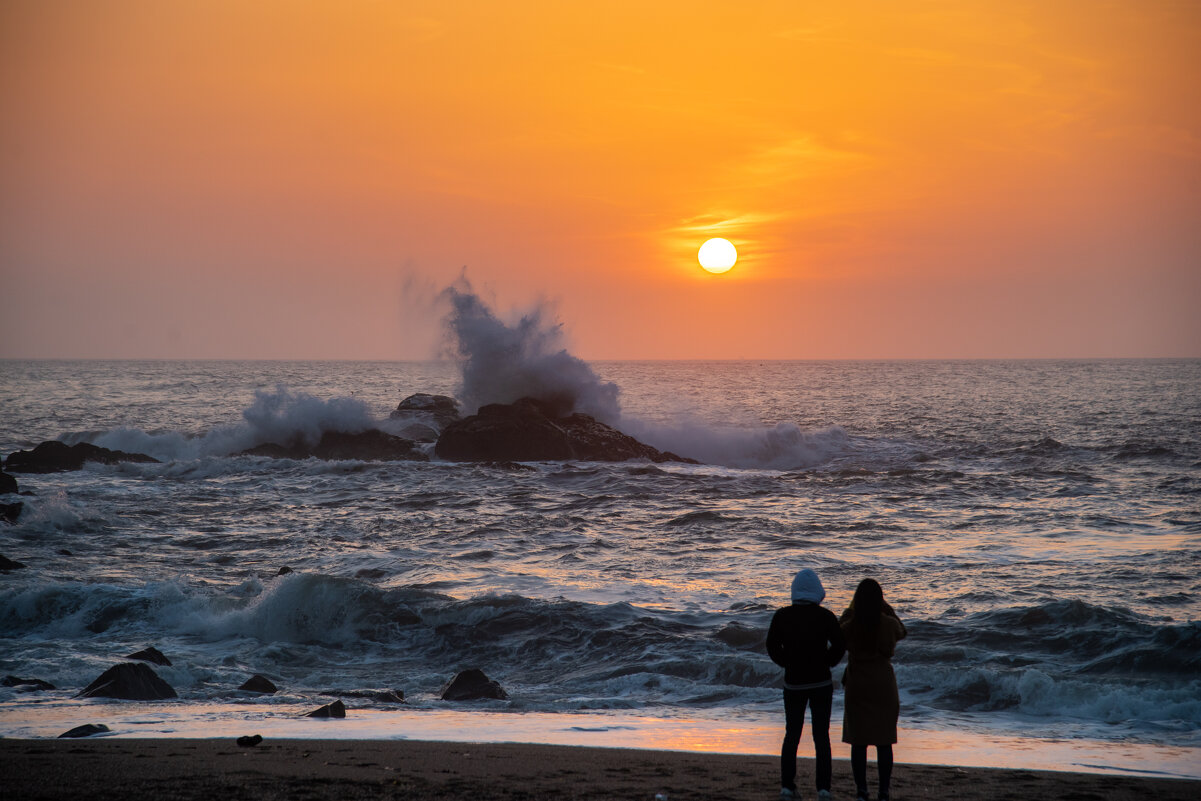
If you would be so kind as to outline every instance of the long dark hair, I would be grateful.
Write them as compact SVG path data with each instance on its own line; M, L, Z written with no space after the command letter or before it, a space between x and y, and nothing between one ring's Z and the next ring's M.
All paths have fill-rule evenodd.
M884 607L884 600L881 586L876 580L869 578L864 578L855 590L852 602L854 613L852 625L867 630L874 630L878 628Z

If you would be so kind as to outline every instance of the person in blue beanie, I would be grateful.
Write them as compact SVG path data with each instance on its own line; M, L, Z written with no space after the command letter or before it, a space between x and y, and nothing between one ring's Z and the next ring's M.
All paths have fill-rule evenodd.
M810 709L816 763L815 780L818 801L829 801L832 769L829 729L833 692L831 668L839 663L845 652L844 634L835 615L820 605L826 594L817 573L810 569L803 569L796 574L791 589L792 604L777 610L773 615L766 640L767 651L773 662L785 668L783 697L785 710L786 729L781 752L781 801L798 801L802 797L795 784L797 751L802 734L806 707Z

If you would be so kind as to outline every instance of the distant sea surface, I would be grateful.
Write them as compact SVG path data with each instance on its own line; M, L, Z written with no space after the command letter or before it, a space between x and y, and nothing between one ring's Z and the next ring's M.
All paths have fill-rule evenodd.
M1200 747L1201 738L1201 360L1126 361L600 362L591 369L620 388L618 428L706 464L535 462L524 468L440 462L296 461L232 455L259 443L379 423L411 392L456 394L460 377L455 365L437 363L0 361L0 453L55 439L148 453L161 464L90 465L80 472L16 476L29 495L17 524L0 528L0 552L29 566L0 576L0 673L41 678L63 688L55 694L0 688L4 736L28 736L39 709L63 703L121 656L153 643L175 663L157 670L202 717L233 701L263 707L326 703L332 695L387 688L403 689L411 712L446 708L437 691L459 668L480 667L511 696L480 707L505 714L779 717L781 672L763 652L765 630L798 568L814 567L827 587L826 606L841 613L861 577L874 576L910 630L895 656L904 727L942 731ZM234 690L253 672L269 675L282 690L255 700Z

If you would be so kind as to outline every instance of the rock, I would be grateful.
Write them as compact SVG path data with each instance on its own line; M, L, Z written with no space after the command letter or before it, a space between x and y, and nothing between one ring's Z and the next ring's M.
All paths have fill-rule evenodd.
M275 684L265 677L259 674L255 674L238 688L239 690L265 694L272 694L278 691Z
M450 424L460 419L459 403L454 399L448 396L423 393L416 393L402 400L390 415L391 419L410 419L416 422L428 424L440 431Z
M621 461L643 459L655 462L675 461L697 463L669 452L662 452L584 414L564 414L565 402L523 398L512 404L492 404L481 407L477 414L451 424L444 430L435 447L435 453L441 458L454 461L506 462L513 461L559 461L575 459L590 461Z
M19 518L23 510L23 502L17 502L9 504L0 504L0 518L10 524L15 524Z
M58 738L78 738L91 736L112 731L105 724L85 724L69 730L59 735Z
M457 461L533 461L573 459L575 455L568 434L553 422L540 402L526 398L509 405L493 404L481 407L476 414L449 425L442 433L435 447L435 452L440 458Z
M131 453L99 447L88 443L79 443L73 446L57 441L47 441L41 443L31 451L17 451L9 455L5 463L5 470L13 472L38 473L60 472L78 470L87 462L96 462L104 464L114 464L124 462L147 463L157 463L158 460L145 454Z
M27 688L28 691L45 690L53 690L57 688L54 685L46 681L34 678L30 679L20 678L15 676L9 675L0 680L0 686Z
M237 737L236 744L241 747L254 747L261 743L263 739L261 735L255 734L256 735Z
M281 576L293 573L295 571L289 566L285 566L280 567L276 575L277 576Z
M340 700L321 707L306 714L305 717L324 718L345 718L346 714L346 708Z
M26 565L17 561L9 559L1 554L0 555L0 571L7 571L26 568Z
M511 461L487 461L479 463L480 466L493 469L514 472L537 472L537 468L527 464Z
M172 664L169 659L156 648L152 646L125 657L126 659L143 661L163 666L171 666Z
M105 697L129 700L158 700L178 697L176 691L147 665L143 663L122 663L111 667L79 693L77 697Z
M380 461L428 461L428 456L416 448L413 441L391 435L377 429L371 429L358 433L351 433L328 431L323 433L321 439L314 447L300 440L283 446L277 443L265 443L241 452L236 455L263 456L273 458L304 459Z
M5 472L0 471L0 494L17 494L19 491L18 483L14 477Z
M428 443L429 442L436 442L439 435L439 430L429 425L423 423L415 422L407 425L398 431L396 435L418 442Z
M498 682L487 677L481 669L469 669L460 672L446 685L441 689L441 699L447 701L456 701L486 699L507 699L508 695Z

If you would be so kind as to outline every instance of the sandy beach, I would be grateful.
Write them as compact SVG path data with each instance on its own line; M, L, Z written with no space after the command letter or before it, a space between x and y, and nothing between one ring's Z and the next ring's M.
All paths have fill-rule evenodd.
M777 760L772 757L564 746L391 741L267 740L256 747L240 747L230 739L113 739L89 740L0 740L0 777L8 799L209 799L510 799L560 801L592 799L708 799L728 801L760 801L776 797ZM1191 801L1201 790L1197 781L1060 772L960 768L897 763L891 797L899 801L1008 800L1116 801L1153 798L1159 801ZM834 789L837 799L854 797L849 761L834 760ZM799 778L808 798L812 764L802 759Z

